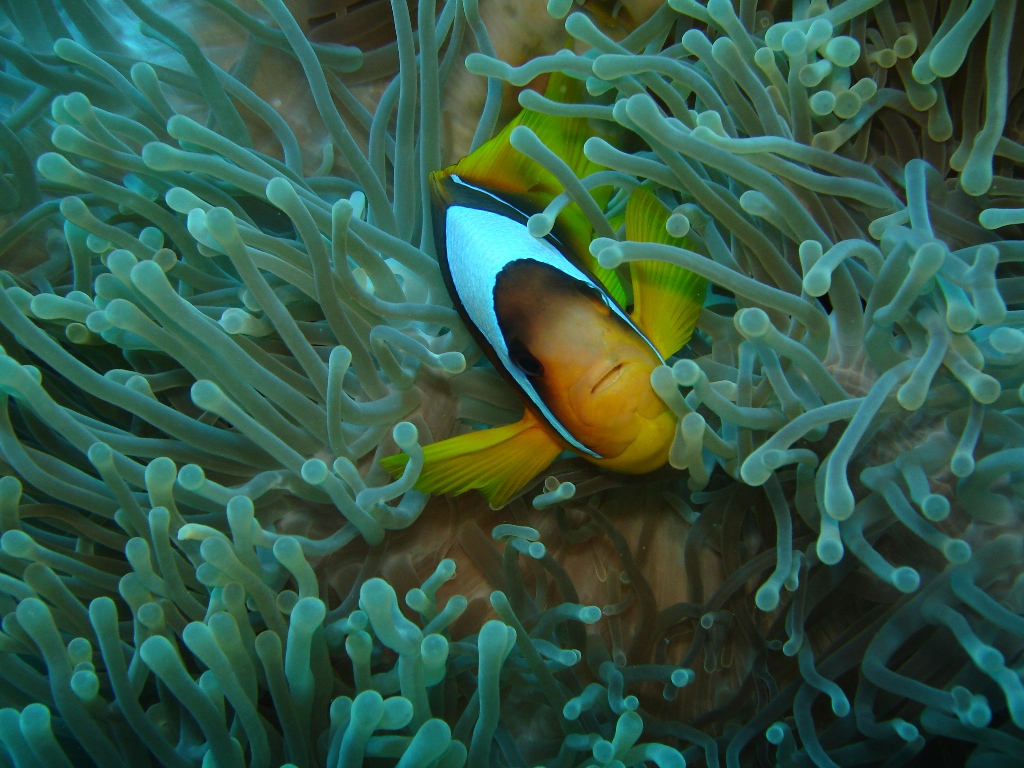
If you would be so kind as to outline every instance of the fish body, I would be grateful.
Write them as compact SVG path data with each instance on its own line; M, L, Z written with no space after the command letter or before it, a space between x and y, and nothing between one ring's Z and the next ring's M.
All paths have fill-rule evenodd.
M487 357L524 400L526 414L515 424L466 434L426 446L424 467L416 488L433 492L460 493L473 487L482 490L495 508L501 506L566 449L605 469L636 474L653 471L666 463L677 419L651 387L650 374L688 339L703 301L704 280L671 264L642 262L631 265L634 312L626 312L626 292L617 273L602 268L588 251L592 233L589 222L574 203L561 212L551 234L540 239L529 233L527 221L563 190L544 168L512 148L507 137L518 124L530 126L581 178L599 168L584 157L581 145L590 135L582 118L557 118L525 110L505 130L458 163L431 176L434 239L441 269L454 304ZM647 188L637 188L626 209L625 225L630 238L671 242L663 224L670 213ZM546 96L566 97L577 84L557 74L551 78ZM390 472L399 473L408 459L403 454L383 460Z
M617 471L643 473L664 465L676 420L650 387L650 372L665 362L657 350L593 275L568 255L559 237L535 238L527 229L528 213L497 194L469 184L455 174L433 177L436 237L441 268L454 302L491 362L510 381L539 422L545 424L566 447L598 465Z

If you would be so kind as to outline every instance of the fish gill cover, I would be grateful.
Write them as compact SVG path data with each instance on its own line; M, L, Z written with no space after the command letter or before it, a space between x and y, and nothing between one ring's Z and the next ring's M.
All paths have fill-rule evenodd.
M303 35L301 4L115 0L0 1L0 255L0 455L0 766L385 766L684 766L1018 765L1024 752L1024 547L1024 295L1022 211L1024 19L1014 0L671 1L659 7L548 5L573 45L511 65L498 59L487 26L510 10L469 0L419 1L414 23L403 0L393 1L395 42L368 52ZM594 253L605 268L644 258L668 261L705 276L712 286L691 347L653 375L653 387L680 419L668 471L634 481L564 459L536 489L494 514L474 495L432 501L413 489L426 444L467 428L514 422L518 405L483 362L445 293L432 248L426 174L453 160L458 125L449 108L479 75L487 96L468 151L498 128L504 82L519 87L552 70L584 79L594 102L567 106L522 90L523 107L591 118L599 134L584 149L604 170L576 181L531 226L540 234L560 208L601 184L614 188L608 209L594 211ZM618 241L609 223L641 182L671 207L670 233L691 236L711 258L668 245ZM565 178L552 155L525 134L519 148ZM400 449L412 458L395 481L375 461ZM544 26L520 7L520 27Z

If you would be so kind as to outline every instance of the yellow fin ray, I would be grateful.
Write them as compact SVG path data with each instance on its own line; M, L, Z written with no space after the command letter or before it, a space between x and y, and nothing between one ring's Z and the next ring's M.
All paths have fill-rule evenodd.
M550 463L564 448L528 411L521 421L511 425L476 431L444 440L424 447L424 467L415 486L418 491L456 495L478 488L487 498L492 507L500 508ZM380 463L394 476L399 476L409 460L405 453L383 459Z
M633 286L634 302L632 318L664 358L676 352L690 339L706 294L707 282L703 277L673 264L657 261L641 261L629 263ZM667 232L666 225L670 212L647 187L641 186L632 192L625 210L626 240L667 244L692 250L695 244L691 239L674 237Z
M552 173L511 146L510 134L518 126L526 126L580 178L605 169L587 158L583 150L584 142L594 134L587 119L580 117L559 117L524 109L494 137L441 173L445 175L455 174L467 182L495 192L510 194L521 199L539 212L564 189ZM610 295L621 305L625 305L625 291L616 273L601 266L588 250L593 231L590 223L577 204L573 203L563 209L556 219L556 232L570 250L603 285ZM560 72L551 73L544 97L554 101L569 103L581 101L584 89L583 82ZM602 210L610 199L611 187L600 187L590 192Z

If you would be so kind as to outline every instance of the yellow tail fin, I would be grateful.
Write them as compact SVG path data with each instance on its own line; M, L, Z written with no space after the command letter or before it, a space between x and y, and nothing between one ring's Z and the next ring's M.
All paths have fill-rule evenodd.
M666 358L680 349L691 337L705 297L707 282L703 277L670 263L655 261L630 262L634 301L632 319L659 351ZM631 193L625 212L626 240L667 244L690 249L694 248L694 243L686 238L676 238L667 232L666 225L670 212L647 187L640 186Z
M486 497L492 508L501 508L563 450L563 444L528 411L516 424L471 432L444 440L424 447L425 463L415 488L426 492L456 495L478 488ZM382 464L394 477L400 475L408 461L408 456L403 453L380 460Z

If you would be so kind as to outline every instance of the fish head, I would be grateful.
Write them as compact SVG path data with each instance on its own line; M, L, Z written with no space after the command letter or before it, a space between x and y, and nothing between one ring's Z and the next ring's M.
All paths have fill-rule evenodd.
M675 419L651 386L650 375L663 362L649 342L612 304L609 298L594 286L533 262L511 269L498 280L495 290L495 306L512 365L524 375L547 407L568 432L605 462L626 455L634 458L618 462L618 471L646 472L665 464Z

